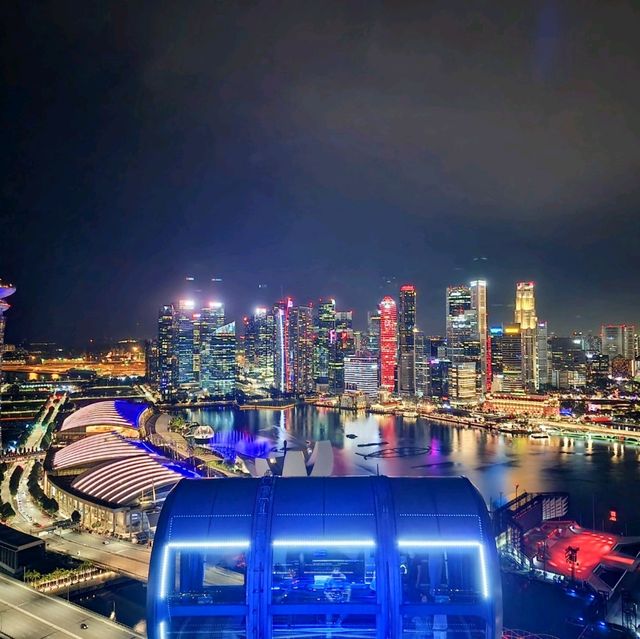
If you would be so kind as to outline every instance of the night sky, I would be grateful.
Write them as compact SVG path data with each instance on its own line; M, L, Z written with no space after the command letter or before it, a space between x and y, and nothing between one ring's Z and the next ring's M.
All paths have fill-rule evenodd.
M491 321L511 320L515 280L532 279L538 284L538 313L556 332L597 328L601 322L640 322L640 4L631 1L493 2L314 1L234 2L226 0L199 2L6 2L1 3L2 135L0 276L18 286L8 317L7 341L49 339L71 344L92 337L152 336L158 305L181 296L186 276L224 279L210 295L223 299L234 317L287 293L302 301L333 295L342 309L354 308L359 326L382 295L384 276L418 285L418 323L430 334L444 330L444 286L480 276L489 279Z

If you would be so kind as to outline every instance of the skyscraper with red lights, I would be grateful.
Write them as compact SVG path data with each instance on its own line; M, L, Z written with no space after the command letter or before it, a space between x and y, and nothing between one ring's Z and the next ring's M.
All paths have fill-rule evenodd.
M395 301L389 296L385 296L381 301L379 306L380 318L380 386L387 390L393 391L395 387L395 373L397 362L397 309Z

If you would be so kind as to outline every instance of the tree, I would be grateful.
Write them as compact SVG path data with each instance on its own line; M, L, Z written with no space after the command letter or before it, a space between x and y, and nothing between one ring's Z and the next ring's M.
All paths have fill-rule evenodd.
M9 486L11 495L16 496L20 480L23 473L23 469L21 466L17 466L13 472L10 478L10 482Z
M79 511L78 510L74 510L71 514L71 520L74 525L78 525L80 523L81 519L81 515Z

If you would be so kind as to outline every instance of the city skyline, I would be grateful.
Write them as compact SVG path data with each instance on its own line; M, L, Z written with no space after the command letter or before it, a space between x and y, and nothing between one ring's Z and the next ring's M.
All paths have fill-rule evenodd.
M330 294L323 295L303 294L276 294L264 283L260 284L253 304L242 306L239 300L247 299L244 290L230 291L223 277L203 278L203 285L193 276L182 277L173 291L160 301L158 305L146 308L146 316L130 330L124 328L126 321L114 326L114 332L99 334L96 330L81 337L76 330L71 336L50 332L27 334L21 324L24 314L31 311L32 303L24 308L18 307L20 286L14 296L10 313L11 321L6 325L7 343L56 342L66 347L79 347L86 343L115 340L130 337L138 339L145 339L155 335L157 329L152 314L169 301L178 302L182 300L205 306L213 302L222 304L230 320L241 324L244 318L257 309L270 306L280 299L293 298L298 303L316 306L324 300L333 300L336 305L353 313L354 327L361 331L367 329L367 315L376 309L381 298L388 294L398 303L401 294L400 287L409 282L419 294L417 327L427 335L447 335L446 302L447 289L451 287L467 286L477 281L485 283L486 307L489 325L509 324L513 321L516 308L514 288L519 279L497 284L486 278L471 277L469 281L461 279L447 283L441 291L430 289L424 290L416 284L416 280L381 277L378 286L379 293L372 295L370 305L359 309L346 300ZM549 325L549 334L568 335L574 332L599 334L602 326L609 324L621 324L640 325L640 319L630 311L620 317L594 318L593 322L587 323L579 308L575 309L575 321L557 322L558 308L547 309L548 292L534 282L536 287L536 304L542 317ZM503 292L504 298L496 300L495 288Z

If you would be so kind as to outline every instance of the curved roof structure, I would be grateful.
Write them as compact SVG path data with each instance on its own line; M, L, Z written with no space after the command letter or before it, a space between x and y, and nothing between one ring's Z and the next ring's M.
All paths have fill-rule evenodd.
M168 485L173 485L186 476L185 470L162 458L143 455L107 462L99 466L86 471L73 480L71 487L89 497L121 506L125 506Z
M55 452L52 463L52 469L58 470L95 465L108 460L135 457L147 455L148 451L143 447L127 440L112 431L89 436L79 440Z
M267 477L260 479L233 478L180 482L167 497L156 529L149 573L147 618L149 639L161 639L187 632L196 634L207 630L201 621L234 614L233 630L239 636L355 636L376 639L405 636L421 636L425 629L450 620L466 630L460 635L489 639L499 636L501 623L501 582L495 542L485 502L467 478L390 478L382 476L359 477Z
M60 429L61 432L77 430L94 426L110 426L116 429L134 429L138 427L138 421L141 415L148 406L143 403L138 403L122 400L113 400L97 402L81 407L65 419Z

